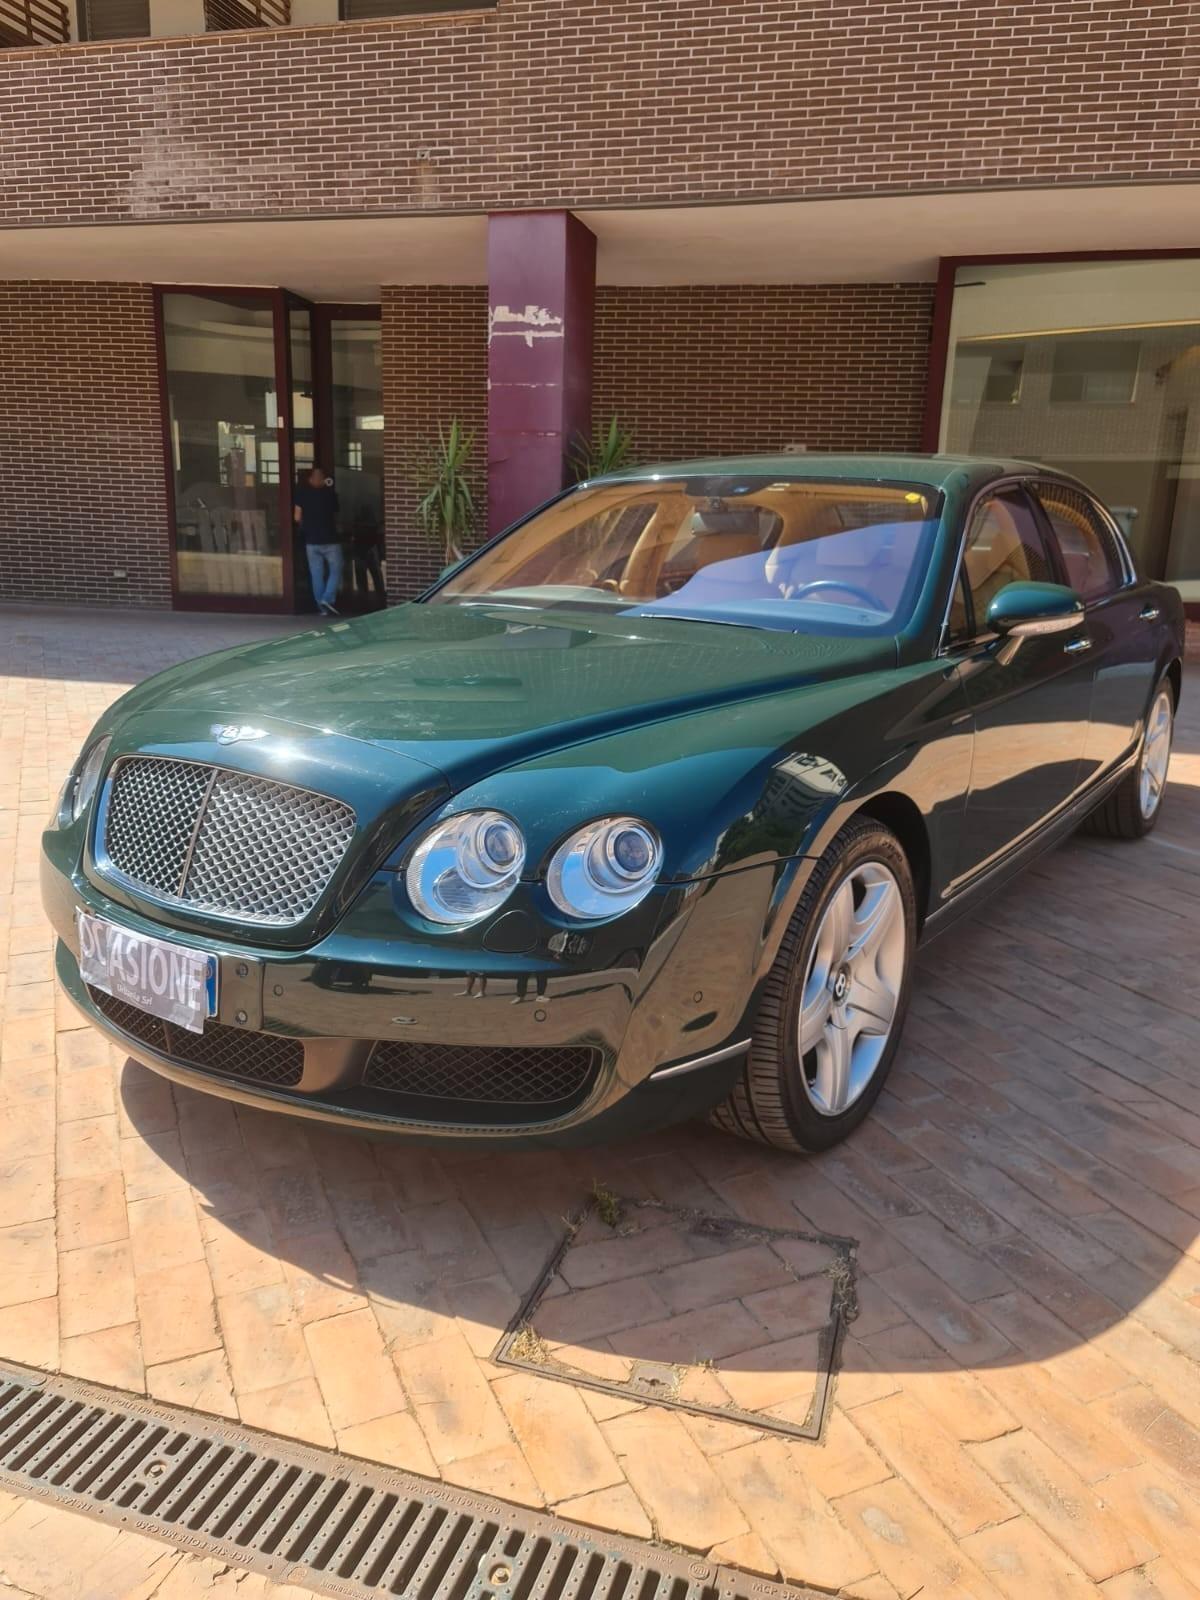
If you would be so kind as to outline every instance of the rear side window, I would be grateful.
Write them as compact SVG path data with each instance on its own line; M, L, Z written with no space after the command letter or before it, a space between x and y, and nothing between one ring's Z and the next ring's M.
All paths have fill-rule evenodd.
M996 594L1010 583L1024 581L1049 582L1055 578L1033 508L1022 490L1010 490L987 497L977 506L968 529L964 549L962 572L950 613L950 639L966 639L985 631L988 607Z
M1112 533L1088 497L1071 487L1043 481L1036 486L1038 497L1045 511L1061 553L1067 581L1085 601L1094 600L1114 591L1121 583L1121 563Z

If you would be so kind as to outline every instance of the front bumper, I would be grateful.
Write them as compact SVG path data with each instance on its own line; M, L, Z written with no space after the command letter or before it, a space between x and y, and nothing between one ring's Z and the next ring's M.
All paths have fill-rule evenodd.
M51 831L42 859L43 900L58 935L57 968L63 987L85 1016L135 1059L170 1078L235 1100L371 1131L441 1140L582 1144L647 1130L700 1113L724 1097L736 1078L751 1030L759 963L783 868L764 866L656 891L620 931L552 953L544 942L522 955L487 948L457 949L447 940L432 961L427 946L410 946L387 914L387 884L371 884L343 927L308 951L272 950L184 932L113 901L63 858L65 842ZM256 1042L298 1063L285 1082L267 1081L240 1066L198 1066L172 1050L171 1044L102 1011L79 975L75 913L81 908L133 929L214 952L220 965L219 1010L212 1029L233 1046L230 1055L254 1058ZM372 1086L372 1065L386 1046L393 1061L426 1047L532 1056L588 1051L593 1065L571 1098L545 1102L457 1099Z

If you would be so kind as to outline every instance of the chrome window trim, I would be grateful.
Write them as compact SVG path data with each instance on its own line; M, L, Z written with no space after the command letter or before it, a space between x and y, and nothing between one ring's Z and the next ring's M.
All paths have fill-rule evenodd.
M1118 590L1136 584L1139 580L1139 575L1126 539L1122 530L1109 510L1091 493L1083 491L1086 500L1100 516L1102 522L1109 530L1114 540L1124 575L1122 583L1118 585Z
M964 562L966 538L979 505L986 496L1014 487L1023 488L1036 497L1038 483L1058 484L1079 494L1098 512L1115 541L1123 573L1122 580L1113 591L1084 602L1086 611L1105 602L1140 580L1123 533L1106 507L1082 485L1065 478L1057 478L1052 469L999 478L984 486L973 496L963 520L951 584L948 592L934 655L936 660L967 647L992 641L999 637L993 633L981 633L955 644L948 639L950 613Z
M180 896L160 893L126 874L113 863L106 848L107 815L114 780L123 764L136 760L165 760L209 770L212 774L186 854L181 885L186 883L208 797L219 773L224 772L240 778L259 779L346 807L351 811L357 829L358 815L347 802L318 790L281 779L190 757L157 756L145 751L128 751L112 761L105 776L96 805L92 841L92 860L98 874L140 901L179 912L192 919L218 922L233 927L248 926L287 930L300 926L311 916L329 888L328 882L314 906L302 916L287 922L251 914L235 914L204 908Z

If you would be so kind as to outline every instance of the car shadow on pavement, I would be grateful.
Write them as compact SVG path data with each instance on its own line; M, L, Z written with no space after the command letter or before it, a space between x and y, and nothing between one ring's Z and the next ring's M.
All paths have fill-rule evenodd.
M1147 1332L1182 1353L1200 1357L1200 1091L1194 1070L1200 1003L1187 979L1200 953L1194 898L1200 859L1170 842L1123 846L1081 836L1045 859L976 918L924 950L904 1044L888 1086L869 1120L839 1149L806 1159L756 1147L697 1123L594 1151L495 1152L358 1137L174 1087L130 1061L121 1079L126 1116L164 1167L193 1188L217 1302L286 1282L291 1316L301 1324L369 1306L393 1355L458 1330L488 1375L492 1351L592 1193L665 1204L765 1228L853 1241L854 1297L837 1368L839 1404L867 1402L899 1374L980 1374L1052 1361L1068 1393L1089 1399L1121 1388L1154 1353ZM762 1377L763 1406L795 1413L823 1359L811 1326L790 1325L778 1261L751 1260L756 1245L737 1237L718 1251L662 1235L642 1249L592 1262L584 1277L557 1289L579 1302L562 1323L575 1365L672 1361ZM1194 1416L1185 1370L1168 1365L1159 1395Z

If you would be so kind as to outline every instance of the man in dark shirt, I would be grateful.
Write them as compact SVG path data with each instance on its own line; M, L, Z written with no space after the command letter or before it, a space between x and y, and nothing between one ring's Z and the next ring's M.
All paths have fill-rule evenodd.
M337 615L336 602L342 574L343 554L338 535L338 499L332 484L319 465L315 465L297 487L294 496L294 520L306 549L314 597L320 610L327 615Z

